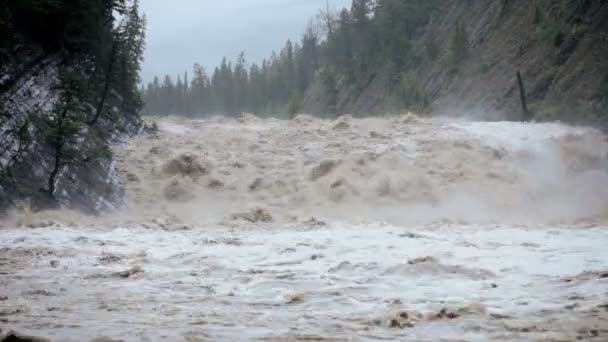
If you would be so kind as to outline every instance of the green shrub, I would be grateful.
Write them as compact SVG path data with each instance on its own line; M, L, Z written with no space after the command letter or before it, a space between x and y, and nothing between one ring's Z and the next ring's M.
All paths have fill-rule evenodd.
M457 25L450 42L449 59L449 63L451 67L457 69L460 64L465 60L468 55L468 37L465 26L461 21Z
M332 114L337 114L337 110L338 92L339 94L337 78L335 72L330 69L323 69L320 74L322 85L323 85L324 99L327 110Z
M398 90L398 96L401 102L405 107L406 109L413 110L424 110L428 108L429 102L428 96L425 90L421 85L415 72L411 71L401 75Z
M565 35L558 24L554 21L546 21L543 25L538 32L538 38L543 44L552 46L556 47L560 47L565 39Z
M301 96L297 92L292 95L289 105L288 109L288 113L291 117L301 112Z

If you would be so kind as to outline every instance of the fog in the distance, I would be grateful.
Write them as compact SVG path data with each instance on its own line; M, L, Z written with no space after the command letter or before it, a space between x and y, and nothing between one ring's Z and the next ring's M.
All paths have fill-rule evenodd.
M145 81L149 81L155 75L183 73L186 69L190 70L194 62L198 62L210 71L226 56L234 60L240 51L245 51L248 61L258 62L267 57L272 50L278 50L287 39L299 40L309 19L315 15L319 9L325 6L325 0L232 0L228 1L208 0L176 0L169 2L165 0L142 0L141 6L147 17L147 47L142 76ZM336 9L349 6L350 0L329 0Z

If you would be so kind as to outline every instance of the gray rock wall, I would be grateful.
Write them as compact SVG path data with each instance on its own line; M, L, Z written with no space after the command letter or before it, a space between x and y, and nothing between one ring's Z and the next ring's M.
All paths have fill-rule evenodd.
M93 213L113 208L121 203L124 193L122 181L118 176L112 158L105 157L94 159L89 162L65 166L61 171L56 183L55 200L43 190L48 188L48 181L53 168L54 154L31 122L33 118L48 115L57 100L57 94L53 88L57 80L57 67L60 58L56 56L45 56L40 50L23 48L4 59L0 71L0 211L9 208L23 200L30 200L34 208L61 206ZM137 133L141 126L141 121L137 113L121 112L121 100L118 94L112 93L106 104L108 110L95 125L87 128L86 138L79 142L80 149L107 143L116 144ZM83 114L82 122L87 121Z

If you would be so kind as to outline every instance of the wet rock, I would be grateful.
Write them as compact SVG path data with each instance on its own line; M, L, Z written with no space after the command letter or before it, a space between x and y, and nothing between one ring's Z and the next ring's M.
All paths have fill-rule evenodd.
M15 308L0 308L0 317L12 316L15 315L20 314L25 312L25 309L22 307L17 307Z
M327 226L327 223L318 219L314 217L311 217L311 218L301 223L303 224L310 227L323 227Z
M0 342L50 342L50 340L49 339L37 337L21 335L17 333L13 332L9 332L8 334L2 337L0 337Z
M422 235L409 232L407 233L401 234L398 236L404 238L417 239L424 238L426 237Z
M564 308L568 310L573 310L580 307L580 304L576 303L571 304L567 305Z
M410 265L414 265L424 263L438 263L438 261L436 258L429 256L425 256L427 257L421 257L409 260L408 259L408 264Z
M578 336L585 338L596 337L600 336L598 335L600 334L598 329L590 328L585 328L579 328L576 332L581 335Z
M141 275L145 272L144 271L140 266L136 266L132 268L127 270L114 273L113 276L123 278L130 278Z
M232 163L232 167L238 169L242 169L246 168L246 164L237 161L237 162Z
M520 332L527 333L534 332L543 331L545 330L538 327L535 325L531 325L529 326L507 326L507 330L514 332Z
M24 225L28 228L36 229L37 228L47 228L52 227L56 225L56 223L50 220L42 220L40 221L35 221L30 223L26 225Z
M324 161L323 161L317 166L313 168L310 175L310 179L311 181L315 181L325 176L334 170L339 164L339 162L332 160L326 160Z
M255 208L248 212L242 213L233 214L230 218L234 221L243 221L251 223L269 223L273 221L273 218L267 210L260 208Z
M350 128L350 126L348 122L344 121L340 121L335 125L333 127L334 130L346 130Z
M98 258L98 262L103 265L105 265L119 262L123 260L123 258L124 257L113 254L107 253L103 253L103 255L102 256Z
M419 320L423 319L423 315L418 312L409 311L405 310L397 310L389 313L388 318L388 327L398 329L410 328L414 327Z
M127 181L132 182L139 182L139 177L135 174L130 172L126 174L126 177Z
M601 271L603 272L595 271L586 271L577 275L563 278L563 281L568 283L578 281L586 281L602 279L607 279L608 277L608 271Z
M388 139L389 137L385 135L379 133L375 131L371 131L370 133L370 137L376 139Z
M210 170L210 166L203 166L199 161L197 156L190 154L183 154L166 163L162 169L164 174L168 176L173 176L178 175L183 176L187 176L195 179L202 176L209 174Z
M149 154L156 155L160 155L162 152L162 150L160 146L155 146L151 148L150 147Z
M290 296L286 303L288 305L295 305L300 304L304 302L304 296L301 294L295 294L297 295Z
M224 187L224 183L216 179L213 179L209 181L208 187L211 189L217 190L222 188Z
M49 291L45 290L34 290L30 291L27 291L23 292L23 295L26 296L47 296L47 297L51 296L55 296L55 294Z
M449 311L445 308L443 308L437 313L432 314L427 317L428 320L450 320L458 318L460 315L457 313Z
M490 316L493 319L500 320L507 319L511 319L512 317L508 315L497 313L490 313L489 317Z
M345 186L345 181L341 179L332 183L330 186L331 189L336 189L340 187Z
M263 181L262 178L258 178L254 180L254 182L249 185L249 190L252 191L257 191L261 186Z

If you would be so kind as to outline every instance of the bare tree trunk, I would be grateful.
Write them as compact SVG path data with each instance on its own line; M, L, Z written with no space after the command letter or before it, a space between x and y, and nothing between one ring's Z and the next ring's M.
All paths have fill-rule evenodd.
M114 36L114 41L112 45L108 67L105 74L104 87L101 95L100 100L97 106L94 118L86 123L91 126L96 124L104 109L105 102L110 89L111 79L113 71L115 60L115 56L118 42L118 38Z
M56 178L58 176L62 166L63 166L62 159L63 148L66 142L66 140L63 123L67 116L68 110L67 105L66 108L62 111L61 116L57 118L58 122L57 124L59 125L57 135L53 144L55 156L54 161L54 167L50 175L49 180L49 193L52 198L54 198Z
M319 66L317 54L317 45L316 40L313 44L313 56L314 70L317 71L319 70Z
M329 0L326 0L326 22L328 33L328 37L332 36L333 34L333 25L331 16L330 11Z
M532 117L527 105L526 94L522 77L520 72L518 70L517 73L517 78L520 94L520 99L522 107L522 117L523 121L528 121L532 119Z

